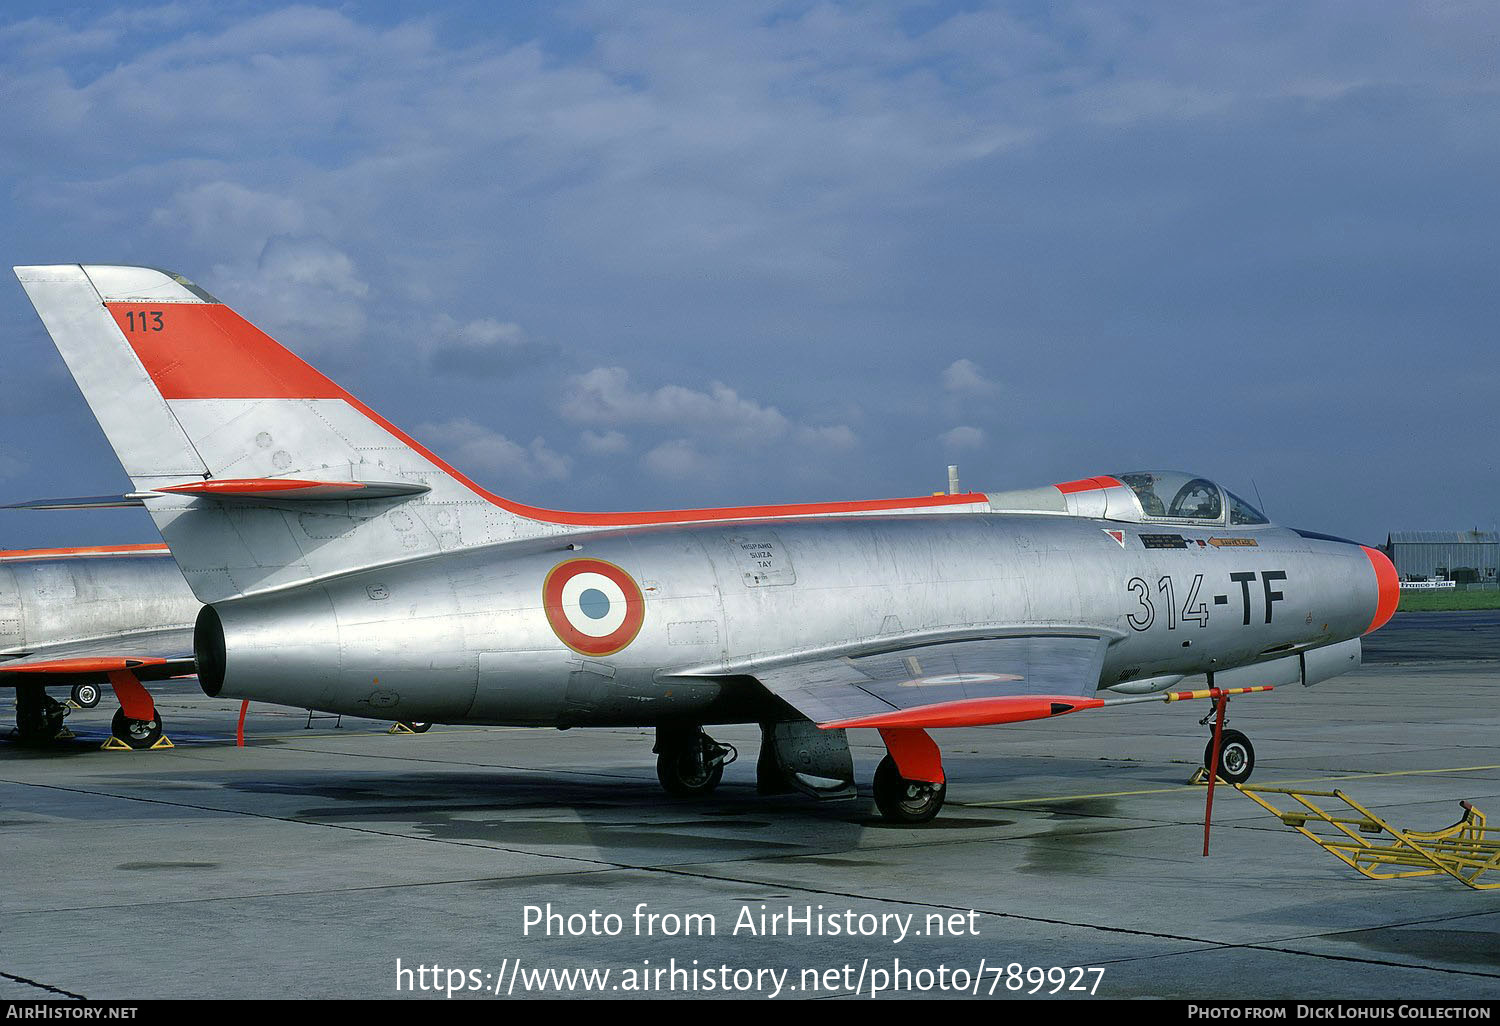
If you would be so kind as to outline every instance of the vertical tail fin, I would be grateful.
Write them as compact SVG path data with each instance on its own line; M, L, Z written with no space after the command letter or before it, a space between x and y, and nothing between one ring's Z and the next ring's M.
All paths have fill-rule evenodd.
M17 267L15 272L197 596L207 602L264 591L394 560L566 529L526 517L454 471L330 380L207 293L180 276L151 268L92 265Z

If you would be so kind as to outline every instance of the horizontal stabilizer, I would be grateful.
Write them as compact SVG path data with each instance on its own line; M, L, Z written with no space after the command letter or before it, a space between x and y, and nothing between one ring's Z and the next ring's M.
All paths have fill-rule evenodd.
M137 492L123 495L111 496L98 496L33 500L19 503L0 505L0 509L67 510L75 510L132 507L144 506L143 496Z
M268 478L216 479L163 487L156 492L219 499L243 499L259 501L311 501L373 499L420 495L431 491L428 485L410 482L322 481L302 479Z

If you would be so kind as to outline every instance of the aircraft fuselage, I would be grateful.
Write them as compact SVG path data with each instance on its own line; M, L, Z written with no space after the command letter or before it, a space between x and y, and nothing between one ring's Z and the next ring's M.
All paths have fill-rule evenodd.
M982 636L1090 633L1112 638L1096 686L1228 669L1356 639L1373 625L1380 592L1369 558L1359 545L1304 536L1290 529L1127 524L1094 518L1006 514L922 514L755 522L603 532L468 550L359 572L282 591L214 604L199 625L199 674L210 693L397 719L564 726L713 722L765 718L767 696L748 681L757 671L830 653L870 652ZM549 607L543 591L555 575L582 574L604 597ZM639 601L610 587L608 566L639 588Z

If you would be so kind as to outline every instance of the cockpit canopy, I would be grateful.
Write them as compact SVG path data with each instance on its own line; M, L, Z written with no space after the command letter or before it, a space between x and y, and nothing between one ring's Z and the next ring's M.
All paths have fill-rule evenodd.
M1001 511L1055 513L1135 523L1160 523L1212 527L1216 526L1249 527L1269 524L1268 519L1253 505L1206 478L1184 472L1135 472L1105 475L1057 484L1052 487L988 494L991 509Z
M1141 508L1143 518L1238 526L1264 525L1270 522L1256 507L1205 478L1181 472L1133 472L1114 474L1114 478L1130 488Z

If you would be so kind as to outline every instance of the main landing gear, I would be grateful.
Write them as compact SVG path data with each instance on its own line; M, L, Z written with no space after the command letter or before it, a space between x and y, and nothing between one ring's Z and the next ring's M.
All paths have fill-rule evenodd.
M50 743L64 733L64 720L70 710L62 703L48 696L43 685L34 683L24 683L16 685L17 738L23 745L38 746Z
M1216 768L1214 759L1215 739L1212 731L1205 747L1202 766L1209 772L1216 772L1219 778L1231 784L1241 784L1249 779L1254 769L1255 757L1254 749L1249 739L1243 732L1225 727L1219 739L1219 751ZM1219 703L1225 703L1225 722L1227 722L1227 698L1219 698L1200 722L1204 727L1214 723L1219 711Z
M925 730L918 728L883 728L879 731L889 751L878 766L874 778L874 796L877 807L885 819L897 824L914 825L930 822L941 810L946 797L946 783L939 750Z
M721 781L724 767L735 761L738 753L734 747L717 742L697 728L677 729L658 728L657 741L653 750L657 755L657 774L662 787L672 796L686 798L702 797L712 793Z
M140 750L171 746L164 736L162 720L150 695L130 670L109 670L107 677L121 705L114 715L111 723L111 738L105 748ZM64 727L64 719L72 710L70 706L49 696L44 683L26 682L16 685L17 735L22 745L39 746L72 736ZM71 705L83 709L95 708L101 700L101 688L93 682L79 682L70 688Z
M886 819L896 823L912 825L926 823L933 819L943 806L946 794L946 783L911 779L902 776L895 760L888 754L879 762L873 784L876 806Z
M904 826L930 822L942 808L947 793L939 749L924 730L916 728L893 728L880 731L889 751L879 764L873 781L876 807L887 820ZM795 789L819 798L853 798L852 768L843 731L798 734L794 724L778 736L775 723L763 729L763 758L757 768L762 792L779 793ZM738 753L733 746L719 743L695 727L685 728L658 728L656 746L658 779L668 794L687 799L711 794L721 781L724 767L735 761ZM826 740L825 751L813 743ZM775 754L768 762L765 757L768 750Z
M141 719L129 717L123 707L115 712L111 724L111 732L114 739L130 749L137 750L149 749L159 744L163 737L163 726L160 716L153 710L149 718Z

